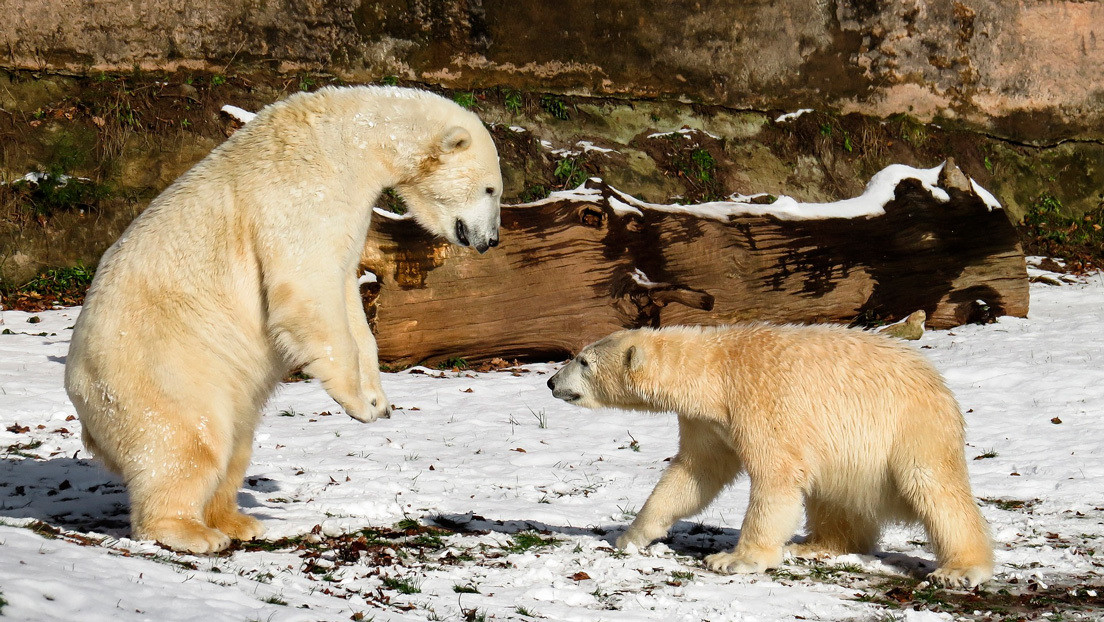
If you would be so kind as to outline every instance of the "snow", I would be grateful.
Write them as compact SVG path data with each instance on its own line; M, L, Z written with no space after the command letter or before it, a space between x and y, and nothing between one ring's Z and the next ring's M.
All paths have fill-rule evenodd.
M247 123L251 121L256 117L256 113L250 112L236 106L230 105L224 105L220 110L243 123Z
M693 135L700 133L715 139L720 140L720 137L709 132L698 128L684 127L679 129L665 132L659 132L648 135L648 138L661 138L680 135L685 138L689 139L693 138Z
M780 115L775 119L775 123L782 123L794 120L807 113L813 112L813 109L809 108L803 108L796 111Z
M384 386L397 409L391 418L363 426L346 417L314 381L285 384L266 407L240 503L269 528L268 538L301 537L310 543L371 527L388 528L405 519L451 526L439 546L420 549L397 539L372 563L322 550L312 574L302 550L240 551L209 557L177 554L128 538L126 497L120 481L88 458L80 443L80 426L61 386L65 358L78 308L38 313L0 311L0 364L0 518L0 596L4 615L13 620L348 620L358 613L375 620L462 619L474 610L490 619L527 619L519 611L547 620L740 620L847 619L952 620L950 614L887 608L856 596L886 593L875 586L932 567L933 556L919 527L887 528L877 555L847 555L819 565L789 559L777 573L724 577L703 569L702 555L734 544L747 501L748 481L742 478L701 515L676 524L672 537L634 555L617 554L611 545L646 499L676 448L677 423L672 415L583 410L553 399L544 383L559 364L533 364L500 372L443 372L422 368L384 375ZM927 333L913 344L936 364L959 399L968 425L966 454L975 493L995 535L998 576L990 590L1075 590L1084 598L1103 589L1099 570L1104 561L1104 423L1104 353L1100 309L1104 307L1104 276L1062 280L1058 286L1033 283L1030 316ZM558 542L525 550L511 546L526 529ZM410 581L420 592L405 594L383 584L381 577Z
M861 196L828 203L802 202L783 194L768 204L754 203L754 199L765 195L735 195L729 200L690 205L648 203L614 188L607 202L615 212L643 215L643 210L685 214L725 221L741 216L770 216L783 220L815 220L845 218L873 218L884 214L884 206L894 199L894 190L902 180L910 178L919 180L924 188L939 202L949 202L949 194L939 186L939 176L944 164L928 169L921 169L895 163L873 175ZM603 199L600 190L581 187L571 190L553 192L549 197L526 205L536 205L565 200L598 202ZM994 196L971 179L974 190L990 209L1000 209L1001 205ZM596 177L591 182L601 182Z

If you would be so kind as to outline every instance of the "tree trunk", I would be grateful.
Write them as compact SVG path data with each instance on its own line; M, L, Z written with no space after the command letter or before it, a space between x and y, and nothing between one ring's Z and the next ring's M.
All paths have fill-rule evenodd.
M400 365L462 357L470 362L488 359L561 360L592 341L621 328L678 324L717 324L743 321L869 323L898 320L917 310L925 310L930 327L945 328L1004 315L1025 316L1028 308L1028 282L1023 254L1016 232L1002 209L991 209L950 160L939 175L939 186L950 198L941 202L918 178L901 178L880 215L807 219L773 213L771 205L720 203L686 207L646 205L593 178L578 190L533 203L502 207L502 245L484 255L432 238L410 219L377 212L360 267L377 275L377 281L362 285L362 296L384 362Z

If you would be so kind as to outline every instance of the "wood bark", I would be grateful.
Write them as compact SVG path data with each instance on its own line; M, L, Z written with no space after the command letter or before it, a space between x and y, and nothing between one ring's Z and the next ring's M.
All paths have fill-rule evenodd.
M456 356L472 362L490 359L563 360L588 343L618 329L676 324L718 324L750 320L798 323L896 321L920 309L927 313L929 327L945 328L1004 315L1027 316L1028 283L1023 253L1015 230L1002 209L990 209L950 160L939 179L950 200L940 203L918 179L902 179L881 216L787 221L771 215L704 216L701 210L644 205L593 178L577 193L562 193L536 203L502 206L501 246L483 255L430 236L411 220L376 215L360 267L378 278L361 286L366 311L378 341L381 361L394 365L430 364Z

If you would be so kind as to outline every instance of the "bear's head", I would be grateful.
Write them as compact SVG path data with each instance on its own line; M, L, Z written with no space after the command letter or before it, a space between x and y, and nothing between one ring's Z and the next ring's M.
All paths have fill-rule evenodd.
M624 330L612 334L583 348L580 353L549 379L547 384L556 398L588 408L610 407L633 410L660 410L650 403L639 390L650 359L652 343L640 330Z
M461 114L451 115L451 123L433 136L413 175L394 186L419 224L431 233L444 237L454 244L471 247L482 253L499 243L500 201L503 185L497 152L491 136L476 116L449 101Z

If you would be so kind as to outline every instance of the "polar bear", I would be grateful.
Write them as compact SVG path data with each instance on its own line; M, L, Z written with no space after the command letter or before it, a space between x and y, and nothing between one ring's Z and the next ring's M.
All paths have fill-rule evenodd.
M988 528L972 496L964 454L964 421L955 399L936 370L913 349L888 337L835 326L747 324L724 327L676 327L619 331L587 347L547 382L555 397L577 405L678 413L680 450L626 533L617 540L618 548L642 547L665 535L676 520L699 512L743 471L750 476L750 499L736 549L707 556L706 564L716 572L753 573L780 565L785 545L798 526L804 501L808 534L806 543L789 548L798 557L870 552L886 521L922 521L940 563L929 579L943 585L976 585L992 577L993 557Z
M349 87L298 94L271 105L161 193L104 255L74 330L66 367L66 389L81 419L85 446L124 478L131 498L132 531L135 538L153 539L173 549L201 553L222 550L233 539L252 539L264 533L259 521L238 511L236 495L251 456L252 439L263 405L287 370L302 365L353 418L367 423L391 412L380 382L376 345L363 313L356 272L376 199L385 187L395 187L420 225L456 244L483 252L498 243L502 183L496 148L479 118L449 100L426 92L391 87Z

